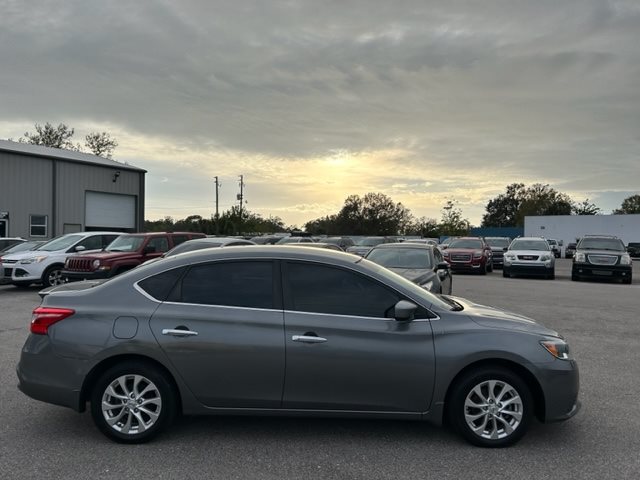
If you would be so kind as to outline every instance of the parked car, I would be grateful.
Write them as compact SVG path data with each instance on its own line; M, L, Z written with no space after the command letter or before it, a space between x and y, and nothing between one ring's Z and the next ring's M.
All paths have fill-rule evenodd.
M343 236L341 237L327 237L322 240L323 243L332 244L339 246L344 252L350 247L354 246L355 244L354 240L350 237Z
M561 256L561 246L557 240L555 239L546 239L550 247L555 258L560 258Z
M627 253L629 253L630 257L635 258L640 257L640 242L629 242L626 248L627 248Z
M355 245L347 248L347 252L358 255L363 257L374 247L381 244L386 243L395 243L396 239L392 237L382 236L372 236L370 237L365 237L355 240Z
M0 237L0 252L4 252L7 249L17 244L26 242L26 240L22 238L18 237Z
M402 243L381 244L371 249L365 258L386 268L404 277L425 289L437 294L452 295L452 279L450 265L444 259L440 250L433 245L414 243L406 241Z
M298 236L290 236L286 237L282 237L274 244L279 245L281 245L297 243L312 243L315 241L309 236L304 236L306 237Z
M42 304L36 308L17 369L20 390L32 398L84 412L88 402L94 422L104 435L123 444L150 441L179 414L303 415L424 420L439 424L445 419L469 442L486 447L503 447L519 441L536 415L543 423L569 419L579 411L579 373L566 342L558 333L522 316L451 297L435 295L383 267L352 255L315 248L257 246L208 249L175 256L128 272L102 283L86 282L66 285L43 292Z
M484 239L491 249L492 253L492 264L494 268L503 268L503 258L505 249L510 245L511 239L508 237L485 237Z
M423 244L427 245L438 246L439 245L437 241L438 240L433 239L421 238L409 238L411 239L406 239L402 242L404 243Z
M577 244L576 242L572 242L567 244L567 246L565 250L565 258L573 258L576 248Z
M17 287L25 287L35 283L40 283L45 287L65 283L62 274L62 269L68 257L79 252L100 250L120 236L120 232L82 232L64 235L55 238L32 251L21 252L2 256L2 264L4 271L4 277Z
M125 234L120 236L106 247L103 252L70 256L66 261L61 273L66 281L73 281L109 278L134 268L151 259L158 258L174 247L182 243L195 238L205 238L205 234L190 232L177 232L173 233L158 232L154 233Z
M453 271L460 271L477 272L484 275L488 272L493 271L492 251L490 246L486 243L482 237L463 237L452 240L447 249L442 252L445 260L449 262Z
M262 245L271 244L269 245L275 244L282 238L284 237L281 236L267 235L264 235L260 236L256 236L251 238L250 241L254 242L255 244Z
M22 252L31 251L44 244L47 241L27 241L18 243L6 248L0 252L0 285L5 284L11 283L11 275L5 276L4 270L2 266L2 255L7 255Z
M572 281L578 281L584 279L620 279L623 283L632 284L632 260L623 243L620 239L614 236L597 235L592 236L588 235L582 238L577 246L572 265Z
M233 237L208 237L204 238L197 238L183 242L158 257L146 261L142 264L146 264L153 262L182 253L190 252L207 248L216 248L232 246L241 246L256 245L255 243L249 240Z
M555 279L555 257L547 240L541 237L520 237L513 240L504 254L503 277L509 278L518 275L523 275L542 276L548 279Z

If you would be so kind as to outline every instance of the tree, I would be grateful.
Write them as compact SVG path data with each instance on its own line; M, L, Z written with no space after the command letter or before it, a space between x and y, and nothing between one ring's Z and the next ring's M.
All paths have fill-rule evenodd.
M470 225L469 221L467 219L463 218L461 209L457 206L457 202L454 200L448 200L442 209L442 215L441 222L439 227L441 235L456 236L467 235L469 231Z
M419 235L423 237L436 238L440 236L440 226L436 219L424 217L420 217L411 225L407 233L414 235Z
M640 214L640 195L632 195L634 196L627 197L622 203L620 208L613 211L613 214Z
M43 126L35 124L36 133L25 132L26 143L62 149L77 150L77 147L73 145L70 139L74 134L75 130L62 123L55 127L48 122ZM24 139L20 139L21 142L25 141Z
M36 133L25 132L25 138L20 138L19 141L37 145L82 152L84 148L79 144L74 145L71 139L76 131L61 122L56 128L48 122L43 126L35 124ZM94 132L89 134L85 138L85 147L95 155L110 159L112 158L113 152L118 145L116 139L111 137L107 132Z
M599 215L602 210L593 203L589 202L589 199L586 199L582 202L578 203L574 203L572 207L572 214L577 215Z
M85 138L85 146L95 155L109 159L111 159L113 152L118 145L117 141L106 132L95 132L88 134Z
M499 195L488 202L482 224L483 227L494 227L523 226L525 217L529 216L550 215L571 215L574 204L571 198L567 195L557 191L546 184L534 184L528 187L521 183L515 183L507 186L505 193Z

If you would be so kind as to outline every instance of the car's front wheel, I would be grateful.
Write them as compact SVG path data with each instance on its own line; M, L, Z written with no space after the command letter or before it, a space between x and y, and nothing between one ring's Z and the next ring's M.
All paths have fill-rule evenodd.
M104 372L95 384L91 396L91 414L96 425L108 438L121 443L142 443L152 439L172 422L176 414L177 407L176 394L168 377L157 368L143 362L126 362L117 365Z
M486 367L468 372L460 378L452 388L448 410L449 419L454 428L470 443L483 447L506 447L514 444L523 437L531 421L533 410L533 401L529 388L523 380L511 371L500 367Z
M44 288L60 285L65 283L65 279L62 274L62 266L58 265L54 265L46 269L42 277L42 283Z

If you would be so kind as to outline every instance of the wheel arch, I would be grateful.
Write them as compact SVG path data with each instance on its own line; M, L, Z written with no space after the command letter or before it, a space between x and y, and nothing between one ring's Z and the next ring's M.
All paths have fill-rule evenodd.
M534 414L538 420L544 421L545 417L545 397L541 386L533 374L525 367L513 361L505 359L493 358L495 359L483 359L472 363L466 366L458 372L448 385L444 405L444 419L448 419L448 410L450 403L450 398L453 388L462 377L472 370L495 367L499 367L504 368L519 376L528 386L532 396L534 405Z
M93 367L86 376L81 388L79 399L78 411L82 412L86 410L86 403L89 401L93 387L102 374L110 368L121 363L134 361L145 363L160 370L166 376L173 388L177 405L177 411L182 413L182 398L176 380L170 371L160 362L148 356L137 354L120 354L104 359Z

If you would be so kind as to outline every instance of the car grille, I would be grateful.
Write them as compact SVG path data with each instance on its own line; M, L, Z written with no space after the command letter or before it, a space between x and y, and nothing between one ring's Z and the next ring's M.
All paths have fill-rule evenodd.
M519 255L516 257L520 260L524 260L535 261L539 259L539 256L535 255Z
M91 267L92 261L91 259L78 259L72 258L68 260L66 267L67 270L80 271L91 271Z
M467 262L471 260L471 255L469 254L451 254L449 259L453 262Z
M614 265L617 263L618 257L614 255L589 255L587 256L589 263L596 265Z
M4 268L4 276L7 277L11 277L12 275L13 269L11 268Z

